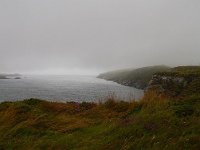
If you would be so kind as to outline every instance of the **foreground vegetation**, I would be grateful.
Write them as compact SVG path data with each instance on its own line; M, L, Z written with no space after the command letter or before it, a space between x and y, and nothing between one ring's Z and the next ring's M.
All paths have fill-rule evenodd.
M0 104L0 149L77 149L88 150L107 149L111 150L126 149L134 150L143 149L153 149L158 150L162 149L167 150L184 150L182 149L198 150L200 146L200 96L192 96L182 99L169 99L159 98L152 92L148 92L143 99L137 102L134 101L130 102L115 101L114 98L109 98L106 102L97 104L84 102L82 103L69 102L65 103L49 102L41 100L33 99L15 102L4 102Z

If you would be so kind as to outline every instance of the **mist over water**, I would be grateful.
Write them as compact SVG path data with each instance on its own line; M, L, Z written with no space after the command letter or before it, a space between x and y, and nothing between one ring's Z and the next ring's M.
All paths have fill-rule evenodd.
M138 68L147 66L162 65L173 67L181 65L200 65L200 21L199 17L200 11L200 0L167 0L163 1L159 0L131 0L127 1L119 0L36 0L0 0L0 74L4 73L34 74L65 74L92 75L113 70L128 68ZM67 76L30 76L20 80L0 80L0 100L14 100L34 97L42 99L88 101L102 99L114 93L121 99L126 99L130 97L139 98L143 92L130 87L121 86L115 83L101 80L93 77Z
M46 76L48 75L42 75L38 76L26 76L19 80L14 79L10 79L0 80L0 101L13 101L32 98L37 98L46 100L61 101L75 101L79 102L84 101L94 101L96 102L105 100L108 97L114 95L121 100L125 100L138 99L143 96L143 91L138 89L117 84L117 83L96 78L95 76L80 76L64 75L60 76L52 75Z
M55 72L59 74L66 73L87 74L95 72L99 73L118 69L129 68L135 68L147 66L158 65L178 66L179 65L200 65L200 21L199 17L200 11L200 0L100 0L0 0L0 6L0 73L38 73L40 74L45 73L50 74Z

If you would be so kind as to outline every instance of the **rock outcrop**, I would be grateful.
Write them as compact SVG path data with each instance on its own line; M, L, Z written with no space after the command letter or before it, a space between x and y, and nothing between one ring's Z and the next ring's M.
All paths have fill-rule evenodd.
M199 94L200 92L200 72L196 70L195 71L191 69L187 68L188 69L183 71L183 66L181 71L180 72L180 67L178 67L173 69L172 70L171 72L167 72L157 73L153 75L151 80L150 80L149 84L146 89L146 92L154 90L158 95L161 95L169 97L186 96L194 94Z

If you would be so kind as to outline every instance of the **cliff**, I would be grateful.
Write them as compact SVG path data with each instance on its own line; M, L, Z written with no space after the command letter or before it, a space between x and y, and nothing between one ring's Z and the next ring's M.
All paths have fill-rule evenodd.
M116 82L123 85L130 86L140 89L145 89L148 85L148 84L152 77L152 75L158 72L169 71L170 69L169 67L160 65L162 66L152 66L135 69L118 70L100 74L98 77L99 78Z
M181 66L179 67L173 68L170 70L172 71L166 72L155 73L152 77L146 90L146 91L155 90L158 95L162 95L171 97L175 97L180 96L180 97L197 94L200 93L200 67L198 66Z

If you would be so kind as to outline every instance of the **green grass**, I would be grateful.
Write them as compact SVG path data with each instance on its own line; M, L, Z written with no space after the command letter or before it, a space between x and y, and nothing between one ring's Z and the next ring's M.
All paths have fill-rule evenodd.
M0 104L0 149L70 149L93 150L103 149L116 150L120 149L124 150L128 149L133 150L153 149L154 150L184 150L182 149L198 150L200 146L200 96L193 96L182 99L165 99L157 98L154 93L148 93L141 101L123 102L110 98L106 102L98 104L85 102L81 103L70 102L66 103L50 102L34 99L15 102L4 102Z

